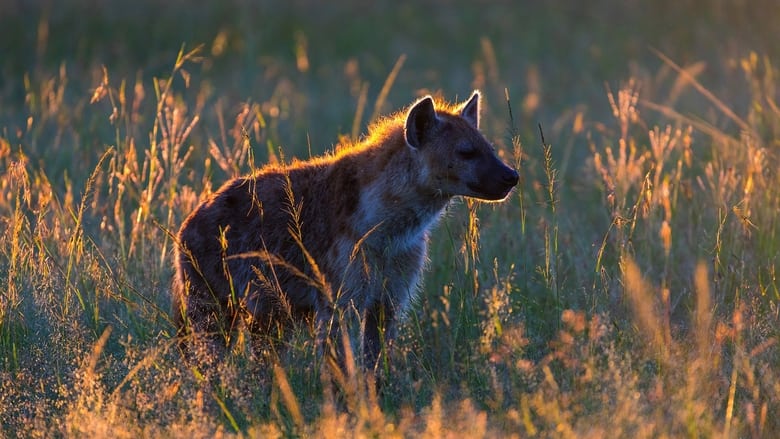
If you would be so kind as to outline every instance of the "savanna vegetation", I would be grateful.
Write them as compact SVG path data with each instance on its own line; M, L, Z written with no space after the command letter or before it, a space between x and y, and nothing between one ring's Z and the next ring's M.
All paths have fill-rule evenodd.
M773 437L780 434L780 292L776 272L780 259L780 69L780 10L774 1L715 0L490 2L486 1L360 2L267 1L159 2L0 0L0 434L9 437L283 437ZM259 352L242 332L226 357L182 361L170 316L171 236L194 206L227 179L274 161L321 154L343 138L358 138L372 118L401 108L427 92L462 101L475 87L484 91L483 130L504 159L519 168L523 180L505 204L487 205L464 201L452 205L431 240L430 262L419 300L401 329L386 387L378 393L354 366L342 374L320 361L307 328L292 332L277 352Z

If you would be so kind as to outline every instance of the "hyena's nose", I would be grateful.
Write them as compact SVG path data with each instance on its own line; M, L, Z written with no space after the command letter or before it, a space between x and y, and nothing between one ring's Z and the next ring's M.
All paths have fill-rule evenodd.
M519 180L519 176L517 172L513 169L507 167L506 172L502 173L502 182L508 186L513 187L517 184Z

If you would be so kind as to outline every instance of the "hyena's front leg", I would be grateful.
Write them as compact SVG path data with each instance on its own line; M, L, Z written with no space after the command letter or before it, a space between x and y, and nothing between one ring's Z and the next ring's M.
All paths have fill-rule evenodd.
M315 314L316 345L318 357L323 359L327 355L335 359L341 368L344 369L344 351L341 333L339 316L334 310L333 305L323 300L317 307Z
M396 334L396 326L395 311L393 305L382 301L367 310L363 319L363 336L362 343L363 365L367 370L376 371L381 368L380 356L384 353L385 357Z

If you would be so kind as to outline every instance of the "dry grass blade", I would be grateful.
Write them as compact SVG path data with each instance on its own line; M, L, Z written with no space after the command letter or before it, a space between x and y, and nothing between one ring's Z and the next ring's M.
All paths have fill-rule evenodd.
M371 120L375 120L380 115L382 108L396 78L406 59L406 55L400 55L393 68L384 83L375 103L374 110L371 116Z
M149 368L151 366L173 345L179 341L175 339L170 339L160 347L154 348L138 362L132 367L119 384L115 387L110 396L110 399L114 400L121 395L122 388L140 372L145 369Z
M659 313L653 292L653 288L644 278L636 262L629 256L625 256L621 262L624 286L633 311L640 329L653 346L661 355L664 362L668 360L670 340Z
M711 102L724 114L738 125L742 131L751 133L755 138L759 138L751 126L737 115L724 103L708 90L687 70L682 68L673 61L667 56L655 48L650 49L663 61L694 86L695 89Z
M368 83L364 83L361 87L359 92L357 106L353 120L351 132L351 137L353 140L357 140L360 133L360 128L362 119L364 114L367 101L368 89Z
M227 261L235 259L246 259L257 258L262 260L264 264L274 267L280 267L286 270L292 275L303 280L306 284L318 289L326 290L321 281L313 278L309 276L292 264L288 262L281 257L265 250L248 252L228 256L224 259Z
M732 147L740 147L739 140L726 135L723 131L700 119L684 115L666 106L645 100L639 100L644 107L657 111L665 116L682 123L691 126L697 130L708 135L716 141Z
M695 330L697 338L699 355L705 357L709 355L712 348L710 334L712 323L711 295L709 283L709 276L707 268L703 262L699 262L694 273L694 284L697 298L696 309Z
M305 425L303 416L297 400L293 392L286 374L283 368L276 362L273 366L273 371L277 386L281 393L284 404L291 416L297 428L302 431Z
M96 343L93 346L91 354L85 370L87 376L94 376L98 361L105 348L107 342L112 330L112 326L107 326Z

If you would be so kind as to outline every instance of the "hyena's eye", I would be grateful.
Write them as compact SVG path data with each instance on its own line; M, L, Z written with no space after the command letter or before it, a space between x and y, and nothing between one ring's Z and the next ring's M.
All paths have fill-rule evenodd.
M475 158L480 154L477 148L470 144L461 144L456 146L456 152L460 158L467 160Z

